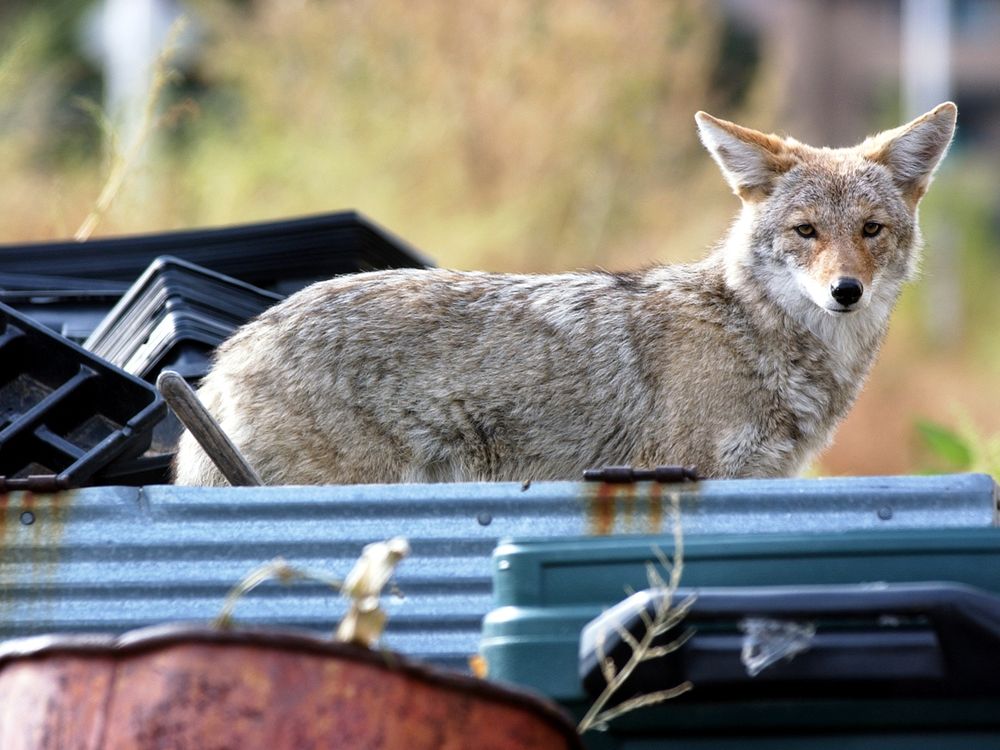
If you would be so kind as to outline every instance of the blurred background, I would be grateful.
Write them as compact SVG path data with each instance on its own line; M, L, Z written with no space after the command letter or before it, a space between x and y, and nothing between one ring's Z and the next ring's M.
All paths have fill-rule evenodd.
M893 127L947 99L958 102L958 138L921 210L927 245L923 277L905 293L878 364L859 402L812 473L877 474L960 469L1000 470L1000 62L1000 3L989 0L467 0L460 3L399 0L4 0L0 8L0 243L137 233L265 220L355 208L419 247L442 267L537 272L602 266L614 270L701 258L722 236L739 205L696 138L693 115L699 108L762 130L787 133L814 145L849 146L875 130Z

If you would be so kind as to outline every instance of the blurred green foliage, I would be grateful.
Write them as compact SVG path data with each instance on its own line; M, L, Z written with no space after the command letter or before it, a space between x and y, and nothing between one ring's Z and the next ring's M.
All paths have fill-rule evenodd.
M957 430L925 419L916 420L914 428L921 447L923 457L922 470L929 473L964 472L983 472L1000 479L1000 434L985 436L976 429L968 418L963 417Z

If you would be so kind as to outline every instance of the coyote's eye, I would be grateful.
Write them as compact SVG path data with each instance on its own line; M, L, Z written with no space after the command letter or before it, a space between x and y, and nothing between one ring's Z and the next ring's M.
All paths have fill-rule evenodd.
M865 223L863 227L863 234L867 237L876 237L881 231L884 225L871 221Z
M802 237L807 238L814 238L816 234L815 228L811 224L805 223L794 227L795 231Z

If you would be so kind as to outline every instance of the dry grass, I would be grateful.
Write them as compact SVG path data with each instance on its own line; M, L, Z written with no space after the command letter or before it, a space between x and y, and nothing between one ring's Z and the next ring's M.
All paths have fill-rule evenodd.
M356 207L399 231L447 266L516 270L548 270L597 265L620 266L695 257L718 236L733 205L697 143L691 114L712 103L711 79L719 28L712 4L701 1L606 3L595 0L494 3L478 0L442 10L439 4L385 0L353 3L259 2L252 13L226 3L192 3L192 14L204 51L188 76L207 85L198 99L199 118L186 124L146 169L150 177L140 197L124 192L102 219L102 231L117 233L235 222ZM73 166L24 164L18 173L60 183L60 189L44 191L71 215L81 203L91 203L102 178L93 155L79 154ZM35 222L8 230L11 239L52 236ZM18 142L25 155L45 150L45 144Z

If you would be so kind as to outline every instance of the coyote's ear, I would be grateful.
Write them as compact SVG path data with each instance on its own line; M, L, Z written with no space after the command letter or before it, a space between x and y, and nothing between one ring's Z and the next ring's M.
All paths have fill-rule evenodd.
M698 112L695 116L701 140L721 169L727 181L738 196L745 201L760 200L770 194L776 178L794 166L796 159L784 140L776 136L769 135L716 118L704 112Z
M947 101L909 123L898 128L878 134L862 144L866 157L887 167L906 197L914 206L926 192L934 172L946 152L954 134L957 115L957 105Z

